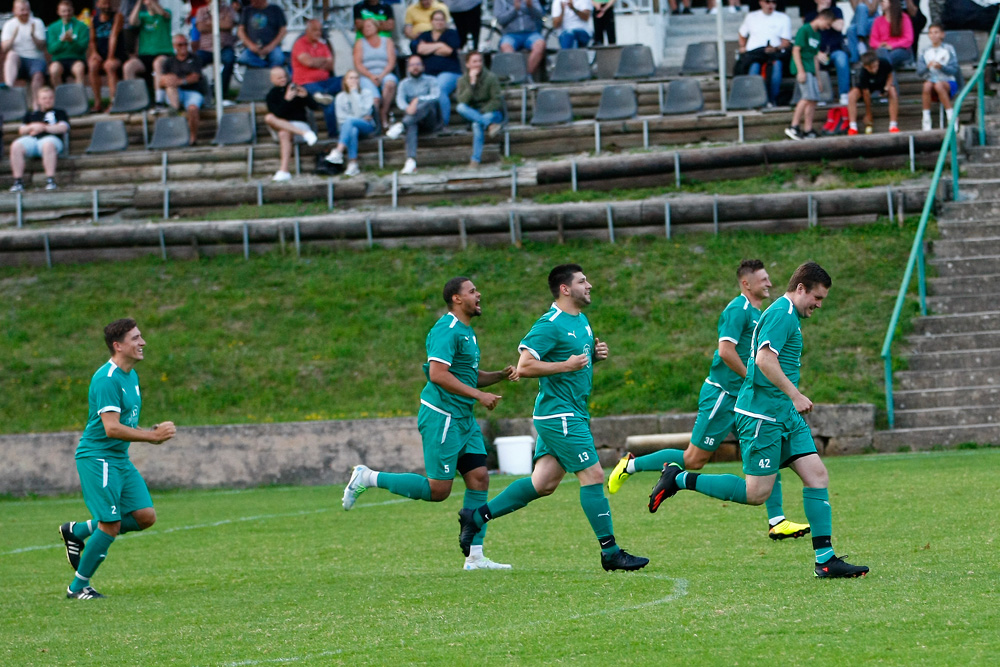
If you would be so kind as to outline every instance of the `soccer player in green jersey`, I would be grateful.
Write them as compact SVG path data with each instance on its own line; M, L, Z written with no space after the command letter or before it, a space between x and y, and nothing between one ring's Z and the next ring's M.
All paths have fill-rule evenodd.
M610 506L603 492L604 474L597 455L589 425L588 399L592 388L593 364L608 358L608 345L596 338L583 309L591 303L591 285L578 264L556 266L549 274L548 283L555 300L551 307L534 325L519 345L520 356L517 370L521 377L539 377L539 391L533 411L534 427L538 434L534 456L534 469L531 476L516 480L490 502L474 509L466 507L459 511L461 548L467 555L475 535L491 520L520 509L535 499L552 494L568 470L576 474L580 482L580 503L601 546L601 562L605 570L636 570L646 566L648 559L631 555L617 545L613 532Z
M761 313L760 308L772 285L763 262L758 259L747 259L742 261L737 270L737 279L742 293L728 304L718 319L718 344L709 373L702 386L699 398L699 408L690 443L685 451L669 448L636 458L631 452L622 458L609 475L608 486L610 493L616 493L627 478L636 472L661 471L666 464L675 463L687 470L702 469L729 433L736 433L734 409L737 395L746 375L752 334ZM809 526L788 521L783 514L780 473L766 502L769 519L768 536L775 540L799 537L809 532Z
M377 487L405 497L438 503L449 497L456 472L463 476L466 486L463 502L464 507L477 507L486 501L489 479L486 463L486 450L481 430L473 414L474 404L478 401L490 411L495 408L502 396L480 390L503 380L515 381L519 378L516 368L510 365L499 371L480 371L480 351L471 320L481 315L481 294L471 280L465 277L454 277L447 282L442 293L449 309L432 328L426 338L427 361L423 367L427 382L420 396L421 405L418 414L418 427L422 437L426 477L412 473L379 472L362 465L355 466L343 496L343 509L350 510L360 494L370 487ZM482 547L486 530L484 526L475 536L464 565L465 570L492 569L511 569L510 565L495 562L484 556Z
M818 454L809 427L801 415L812 411L813 402L798 390L802 344L800 320L811 316L827 296L832 281L828 273L816 263L808 262L798 267L790 279L786 293L775 301L763 314L754 331L746 376L739 393L735 408L745 479L734 475L688 473L676 464L668 464L650 495L649 508L653 513L664 500L682 489L693 490L712 497L749 505L761 505L770 496L779 467L791 467L804 482L803 505L814 535L815 575L822 578L847 578L863 576L870 570L865 566L855 566L836 556L832 547L832 511L829 499L827 470Z
M162 422L147 430L139 428L141 401L138 376L133 368L144 359L145 342L133 318L115 320L104 328L105 341L112 356L92 377L88 394L88 421L77 448L75 457L85 503L93 518L88 521L63 523L59 529L68 560L77 572L67 591L67 598L82 599L104 598L90 584L90 580L106 556L110 546L119 534L146 529L157 520L149 492L143 479L129 459L128 451L131 442L161 443L173 437L177 431L172 421Z

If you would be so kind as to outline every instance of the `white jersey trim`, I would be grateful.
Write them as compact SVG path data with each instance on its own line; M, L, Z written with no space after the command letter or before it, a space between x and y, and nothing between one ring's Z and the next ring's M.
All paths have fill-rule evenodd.
M559 418L572 417L577 416L572 412L568 413L562 413L550 415L543 416L535 415L532 416L533 419L542 420L554 419Z
M112 412L121 413L122 411L119 406L106 406L98 410L97 414L99 415L105 412Z
M754 413L742 409L738 408L734 408L734 412L745 415L750 417L759 419L771 422L776 422L775 418L760 414Z
M111 365L107 374L107 377L112 377L114 371L119 368L113 361L114 360L109 359L108 363Z
M428 357L428 362L433 361L435 361L443 364L450 367L452 365L451 362L449 362L443 359L436 357Z
M719 342L728 341L728 342L732 342L734 344L738 344L737 340L730 337L724 336L719 338Z
M794 308L794 304L789 300L789 307L787 312L790 316L793 312Z
M547 321L553 321L563 312L558 307L554 301L550 307L556 311Z
M446 439L452 417L451 413L435 406L423 399L420 400L421 404L440 414L444 415L446 419L444 428L442 432L441 443L444 443Z
M518 352L527 351L537 360L541 361L540 356L536 351L531 348L523 344L518 346Z
M719 396L708 418L709 420L713 420L727 394L724 390Z
M459 321L459 319L453 314L455 313L447 313L453 317L453 322L449 325L449 329L454 328Z

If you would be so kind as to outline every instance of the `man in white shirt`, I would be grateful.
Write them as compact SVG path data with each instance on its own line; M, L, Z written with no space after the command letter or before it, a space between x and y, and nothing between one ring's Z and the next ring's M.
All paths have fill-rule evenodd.
M791 45L792 36L790 19L786 13L775 11L776 0L760 0L760 10L749 13L740 26L738 33L740 60L749 59L748 74L759 75L763 64L768 63L768 92L769 106L776 104L783 72L783 59Z
M47 69L46 50L46 29L42 20L33 16L28 0L16 0L13 4L13 17L6 22L0 32L0 48L7 54L4 63L4 81L8 87L13 87L16 81L20 78L29 80L31 89L31 100L37 100L37 92L45 83L45 73Z
M593 33L590 23L592 4L591 0L558 0L553 3L552 9L553 25L555 29L562 29L559 35L560 47L564 49L587 47L592 39Z

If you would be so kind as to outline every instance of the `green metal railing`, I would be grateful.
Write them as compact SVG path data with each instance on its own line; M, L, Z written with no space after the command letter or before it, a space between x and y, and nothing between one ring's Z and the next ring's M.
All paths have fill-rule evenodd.
M921 315L927 315L926 296L926 276L924 250L924 237L929 218L934 208L935 199L949 152L951 156L951 173L953 181L953 197L956 201L961 198L959 190L958 139L956 130L963 102L975 86L977 94L976 118L978 122L979 145L986 143L985 120L985 82L986 64L993 52L1000 23L998 14L974 74L955 99L953 122L949 123L920 219L895 305L888 327L881 352L884 361L887 417L890 430L894 425L894 410L891 347L915 268L918 274L918 290Z

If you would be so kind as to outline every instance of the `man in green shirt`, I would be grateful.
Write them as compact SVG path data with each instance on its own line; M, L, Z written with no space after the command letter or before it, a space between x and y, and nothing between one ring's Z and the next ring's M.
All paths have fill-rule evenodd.
M166 104L165 90L159 86L158 80L162 73L166 60L173 55L171 28L171 12L160 5L159 0L141 0L136 3L128 17L128 25L139 28L137 57L129 59L123 66L123 75L125 79L134 79L142 75L146 80L147 87L154 91L156 104Z
M377 487L405 497L438 503L449 497L456 471L463 476L466 486L463 503L465 507L477 507L486 501L489 481L486 465L486 450L481 430L473 414L473 408L477 400L489 410L495 408L502 396L480 390L503 380L516 381L519 374L513 365L491 372L479 370L480 351L471 320L481 315L481 295L472 281L465 277L454 277L447 282L443 291L443 298L449 309L432 328L426 338L427 360L423 367L427 382L421 394L417 425L422 436L426 477L412 473L379 472L362 465L355 466L343 496L343 508L350 511L360 494L370 487ZM495 562L484 556L482 547L486 530L484 526L475 536L470 552L466 553L465 570L492 569L511 569L510 565Z
M829 53L819 51L821 36L820 31L829 29L836 17L833 11L829 8L819 12L811 22L805 24L797 31L793 45L791 71L796 78L800 98L793 113L792 125L785 130L785 135L794 140L817 137L812 128L813 120L821 91L816 74L816 62L825 65L829 60ZM802 129L798 126L802 121Z
M47 48L52 60L49 66L49 73L54 87L62 84L64 73L69 70L77 84L83 84L86 71L86 58L89 41L89 27L84 23L73 16L74 7L71 0L60 0L57 10L59 20L49 25L46 32Z
M813 402L798 390L802 340L800 320L811 316L827 296L832 281L828 273L816 263L808 262L798 267L790 279L786 293L775 301L763 314L754 331L746 376L739 393L735 408L745 479L729 474L702 474L685 471L675 463L667 465L650 495L649 510L654 513L663 501L682 489L693 490L718 499L751 505L762 505L771 494L780 467L791 467L803 481L803 505L812 529L816 576L822 578L852 578L866 575L870 568L850 564L835 555L832 546L832 513L828 490L828 473L817 451L809 427L801 415L812 411Z
M67 590L67 598L85 600L105 597L90 586L90 580L106 556L110 546L118 535L148 528L157 520L145 482L128 457L130 442L161 443L175 436L176 428L171 421L162 422L147 430L139 428L141 400L138 377L134 368L144 357L145 342L134 320L126 318L111 322L104 330L105 341L113 356L92 376L88 396L89 409L87 424L78 445L75 456L85 503L93 518L87 521L63 523L59 529L68 560L77 573Z
M631 555L618 546L614 537L610 506L603 492L604 475L589 426L588 400L592 388L593 364L608 358L608 345L596 338L583 309L591 303L591 285L578 264L556 266L549 274L548 283L555 300L551 307L534 325L519 345L520 356L517 371L521 377L539 377L539 392L534 406L533 419L537 437L532 475L515 481L488 503L474 509L466 507L459 511L461 548L467 555L475 535L491 520L518 510L534 500L553 493L567 471L576 474L580 482L580 503L600 544L602 565L605 570L637 570L649 563L648 559Z

